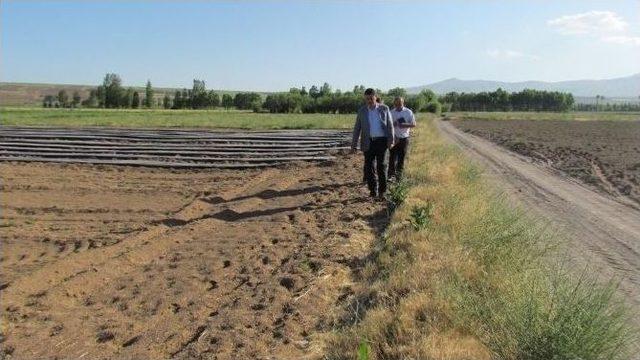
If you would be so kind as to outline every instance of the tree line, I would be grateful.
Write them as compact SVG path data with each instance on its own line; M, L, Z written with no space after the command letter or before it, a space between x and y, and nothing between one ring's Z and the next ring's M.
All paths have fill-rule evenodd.
M575 104L573 109L577 111L585 111L596 112L600 111L611 112L619 112L636 111L640 111L640 103L634 103L626 102L624 103L606 103L602 104L598 103L594 104L587 104L585 103Z
M364 104L363 95L366 88L362 85L357 85L350 91L343 92L339 90L333 91L328 83L324 83L321 87L313 86L307 91L305 87L297 88L291 88L288 93L281 93L271 94L267 96L262 106L267 111L274 113L355 113ZM399 88L394 88L385 93L377 89L376 92L382 102L392 106L395 96L401 96L405 98L405 105L416 112L424 111L439 112L440 106L436 95L430 90L425 90L415 95L408 95L405 89Z
M351 91L334 90L327 82L320 86L313 85L308 90L303 86L299 88L291 88L289 92L269 94L265 97L255 92L239 92L233 95L226 93L220 94L212 90L207 90L205 81L194 79L192 89L175 90L173 96L166 92L161 99L156 99L154 89L148 80L143 94L132 88L125 88L122 84L122 80L118 74L109 73L104 76L102 84L90 90L88 98L83 100L77 90L70 98L66 90L60 90L57 96L45 95L43 102L43 107L56 107L75 108L80 106L88 108L129 108L133 109L161 107L165 109L210 109L222 107L226 109L252 110L256 112L287 113L354 113L364 104L363 95L366 88L362 85L355 86ZM437 97L431 90L425 90L416 95L408 95L404 89L396 88L384 93L378 89L377 91L382 101L391 105L395 96L403 96L406 100L406 105L415 111L426 111L439 112L441 107Z
M562 112L571 110L574 104L574 99L572 93L567 93L552 91L546 91L527 89L517 92L510 93L500 88L492 92L464 93L451 92L439 98L440 101L444 106L445 111L558 111Z
M364 104L363 95L365 87L359 84L349 91L334 90L327 82L320 86L313 85L307 90L305 86L291 88L288 92L274 93L264 96L257 92L221 93L206 89L205 81L194 79L192 89L176 90L173 94L165 93L163 97L157 98L151 82L147 81L144 91L139 92L133 88L125 88L119 75L109 72L104 78L101 85L90 90L88 98L83 100L77 90L71 96L64 90L60 90L57 95L45 95L43 102L44 107L130 108L132 109L160 107L166 109L209 109L218 108L246 110L275 113L355 113ZM407 94L405 89L397 87L385 92L376 89L381 101L392 107L394 97L401 96L405 98L405 105L415 112L466 111L567 111L571 110L588 111L640 111L640 104L574 104L573 94L568 93L527 89L510 93L501 89L491 92L465 93L451 92L438 97L433 91L426 89L417 94Z

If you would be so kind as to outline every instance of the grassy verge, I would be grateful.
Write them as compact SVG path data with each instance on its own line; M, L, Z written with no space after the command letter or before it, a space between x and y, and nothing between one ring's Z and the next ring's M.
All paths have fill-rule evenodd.
M40 126L67 126L71 127L86 126L143 127L193 127L216 128L261 129L350 129L353 125L355 115L351 114L271 114L242 111L202 110L148 110L70 109L17 108L6 107L0 109L1 125Z
M347 315L337 321L336 331L327 342L328 358L335 359L550 359L624 359L634 335L626 323L626 309L614 296L615 287L598 285L592 280L566 272L550 258L556 244L543 225L530 221L518 211L508 206L483 181L477 168L469 163L454 146L443 143L431 119L417 129L407 167L408 189L405 200L396 208L388 228L361 274ZM404 193L396 188L391 194L401 201Z
M452 119L476 119L499 120L559 120L582 121L604 120L613 121L617 121L640 120L640 112L449 112L446 116Z

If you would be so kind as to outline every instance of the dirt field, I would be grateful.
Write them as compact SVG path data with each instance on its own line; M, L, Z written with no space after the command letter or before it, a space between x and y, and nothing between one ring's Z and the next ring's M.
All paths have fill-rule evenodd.
M385 206L370 201L361 183L361 155L349 155L332 162L317 164L298 163L264 170L207 170L177 171L158 169L108 166L0 163L2 177L1 268L2 325L0 342L3 356L19 359L34 358L149 358L282 359L318 358L322 353L322 333L330 331L352 293L349 284L369 250L375 234L385 226Z
M464 131L487 139L510 150L537 160L563 172L606 193L622 200L631 199L636 205L640 205L640 121L559 121L513 120L503 121L481 120L451 120L452 124Z
M516 154L480 137L470 135L461 131L445 121L439 121L438 125L443 135L462 148L466 154L483 166L491 182L495 184L531 216L546 222L561 235L563 239L561 257L579 274L599 277L605 281L613 279L618 285L618 292L631 308L630 321L640 326L640 275L640 210L633 205L622 202L617 198L592 189L568 177L561 172L543 163L533 162L530 158ZM640 355L640 344L636 345Z

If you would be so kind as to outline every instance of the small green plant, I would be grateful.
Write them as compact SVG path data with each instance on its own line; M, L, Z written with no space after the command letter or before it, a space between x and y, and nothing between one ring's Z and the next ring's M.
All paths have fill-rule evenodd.
M396 207L403 203L408 196L409 188L409 183L403 179L395 184L390 188L389 195L390 200L394 205Z
M432 203L428 203L423 206L414 206L411 211L410 218L410 222L413 228L417 231L425 228L429 223L431 219L433 208Z
M370 348L368 344L363 340L359 342L358 351L358 360L368 360L369 358L369 354Z

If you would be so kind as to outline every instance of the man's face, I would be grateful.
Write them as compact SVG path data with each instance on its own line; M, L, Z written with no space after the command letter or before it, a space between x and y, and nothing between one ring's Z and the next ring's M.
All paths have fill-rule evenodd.
M373 107L371 106L375 106L376 102L376 95L365 95L365 99L368 106Z
M404 105L404 100L402 98L398 98L394 100L394 106L399 109L401 109Z

